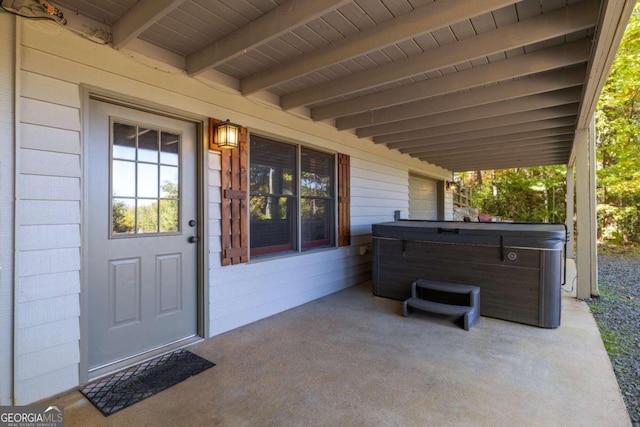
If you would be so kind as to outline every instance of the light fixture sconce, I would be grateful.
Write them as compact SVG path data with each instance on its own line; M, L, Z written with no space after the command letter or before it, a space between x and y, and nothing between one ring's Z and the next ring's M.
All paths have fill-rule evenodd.
M453 190L454 192L458 187L458 186L457 182L453 181L446 181L445 186L446 186L446 190L449 191Z
M226 121L218 123L214 128L214 136L215 142L219 148L224 149L234 148L238 147L239 142L240 126L232 123L227 119Z

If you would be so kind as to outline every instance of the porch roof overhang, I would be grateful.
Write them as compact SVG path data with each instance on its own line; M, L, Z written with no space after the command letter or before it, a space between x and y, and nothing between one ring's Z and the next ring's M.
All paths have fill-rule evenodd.
M479 170L572 163L575 131L587 127L635 2L631 0L322 0L58 0L70 26L87 27L77 20L88 18L102 26L114 48L134 50L178 66L190 75L226 86L247 97L255 97L297 115L320 121L367 140L452 171Z

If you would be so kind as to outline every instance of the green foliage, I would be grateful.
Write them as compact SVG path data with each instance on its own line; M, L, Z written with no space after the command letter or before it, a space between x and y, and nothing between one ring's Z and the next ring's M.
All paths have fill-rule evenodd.
M477 176L473 177L472 183L474 187L473 202L474 206L479 208L481 213L486 213L519 222L564 222L566 216L565 185L566 166L549 166L521 169L509 169L487 172L483 172L482 185L477 184Z
M598 211L599 233L600 240L616 243L640 243L640 158L638 154L640 139L640 76L640 5L637 3L600 98L596 115L597 137L598 186L597 193L599 207Z

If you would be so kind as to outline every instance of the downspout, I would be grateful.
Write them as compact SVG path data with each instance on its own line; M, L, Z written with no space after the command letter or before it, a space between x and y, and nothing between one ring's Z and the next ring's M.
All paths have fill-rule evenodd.
M566 178L566 216L567 238L566 258L575 258L574 243L574 213L575 191L574 163L569 165L567 165Z

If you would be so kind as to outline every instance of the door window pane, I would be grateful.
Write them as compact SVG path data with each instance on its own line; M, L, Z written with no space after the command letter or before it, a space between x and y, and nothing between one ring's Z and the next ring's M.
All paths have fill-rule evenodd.
M160 232L174 232L178 231L179 217L179 204L178 200L160 200L159 212L160 218L159 227L160 225Z
M119 159L136 160L136 137L137 131L136 126L118 123L114 123L113 130L113 145L112 154L114 159Z
M158 198L158 165L154 164L138 163L137 192L138 197L153 198Z
M127 161L113 160L112 181L112 193L114 197L135 197L136 195L135 162Z
M137 233L154 233L158 232L158 200L153 200L137 199Z
M179 146L180 136L172 133L162 132L161 135L161 144L160 163L168 165L178 165L179 155Z
M136 218L135 207L135 199L125 199L115 198L112 203L112 234L131 234L135 233L135 222Z
M179 171L177 167L169 166L160 166L160 197L165 198L170 198L174 199L178 198L179 180L178 175Z
M180 134L128 124L114 122L112 132L111 190L112 188L111 209L112 235L120 236L156 233L174 233L180 231Z
M149 129L140 128L138 134L138 161L156 163L158 163L158 131Z

